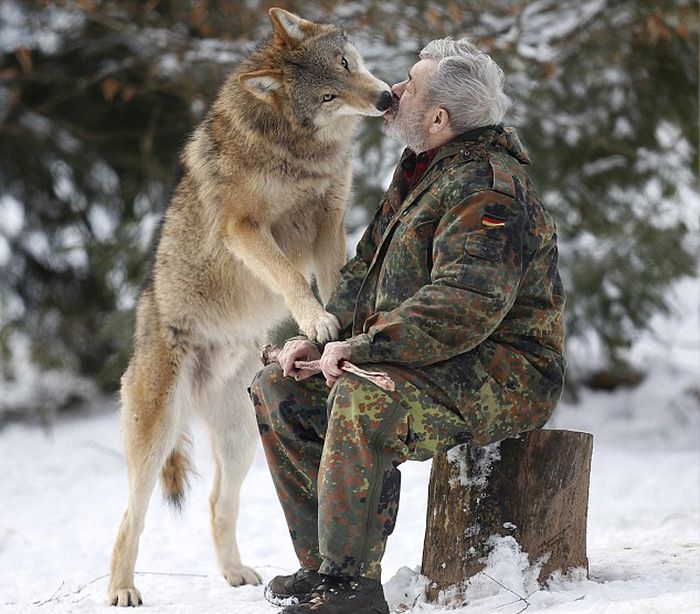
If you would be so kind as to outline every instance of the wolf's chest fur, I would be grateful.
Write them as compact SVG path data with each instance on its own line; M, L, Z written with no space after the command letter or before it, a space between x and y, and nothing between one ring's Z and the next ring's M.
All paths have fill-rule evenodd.
M184 158L186 173L167 214L157 258L158 287L163 309L168 310L176 302L180 307L180 313L172 313L171 317L181 319L183 306L199 324L195 327L219 331L217 335L238 337L249 328L259 329L282 318L287 312L282 296L271 290L241 258L234 242L226 245L224 240L226 220L239 219L258 232L270 232L282 252L305 277L310 278L313 266L314 246L330 208L340 206L331 194L348 181L350 169L344 142L299 156L271 145L267 148L247 148L236 138L218 139L213 147L212 135L199 127L189 145Z

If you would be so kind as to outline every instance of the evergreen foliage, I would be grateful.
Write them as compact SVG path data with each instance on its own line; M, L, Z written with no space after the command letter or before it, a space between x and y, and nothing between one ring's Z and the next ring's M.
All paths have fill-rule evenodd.
M35 362L89 376L105 390L114 390L130 352L133 304L150 262L151 245L174 182L177 155L186 138L207 107L228 70L269 28L266 9L276 4L312 19L342 23L352 35L375 73L390 83L401 80L422 46L435 37L467 35L504 66L513 103L509 122L517 126L535 162L531 172L560 228L563 275L569 296L568 335L600 339L612 364L656 312L669 310L668 288L676 278L697 273L697 219L688 219L688 202L697 203L698 133L698 6L689 0L612 0L376 1L277 2L216 0L165 1L81 0L55 2L5 0L0 6L0 339L4 344L4 368L10 367L9 340L14 331L30 338ZM356 231L375 207L399 153L398 145L384 137L378 120L366 120L358 137L355 191L348 223Z

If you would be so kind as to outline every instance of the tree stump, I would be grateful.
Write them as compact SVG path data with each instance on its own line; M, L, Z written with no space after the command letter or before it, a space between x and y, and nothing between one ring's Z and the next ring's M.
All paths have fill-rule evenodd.
M547 556L538 578L541 583L555 570L565 571L574 567L589 568L586 553L586 529L593 436L588 433L560 430L536 430L483 447L468 443L460 445L434 458L430 482L426 530L421 573L431 580L427 598L434 601L442 589L461 584L484 568L483 558L489 554L488 538L492 535L513 536L532 562Z

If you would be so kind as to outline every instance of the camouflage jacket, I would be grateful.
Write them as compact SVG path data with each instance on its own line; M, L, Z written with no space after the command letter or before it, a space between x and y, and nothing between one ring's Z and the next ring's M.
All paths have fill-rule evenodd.
M557 267L557 239L554 221L543 207L524 166L531 162L514 129L497 126L460 137L442 146L417 184L410 191L403 170L405 160L416 154L406 149L382 202L357 247L356 255L341 270L340 281L326 308L341 322L341 338L350 342L353 363L389 363L407 368L409 378L432 389L435 395L462 412L468 406L474 386L467 386L466 355L477 352L489 372L501 385L522 388L525 400L553 407L561 392L563 377L563 313L565 298Z

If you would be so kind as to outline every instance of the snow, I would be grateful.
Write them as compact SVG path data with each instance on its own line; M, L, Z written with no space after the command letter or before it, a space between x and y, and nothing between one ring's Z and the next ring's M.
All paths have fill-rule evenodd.
M18 234L22 227L24 222L24 210L23 206L17 199L10 195L3 195L0 199L0 233L12 237Z
M681 408L684 391L696 381L697 371L665 367L637 389L610 394L587 393L579 405L563 405L551 426L591 430L595 435L588 536L590 579L580 572L565 578L555 578L541 591L534 586L535 566L506 537L491 553L485 575L476 578L467 591L469 606L455 613L517 612L526 604L510 591L527 599L530 611L597 613L697 612L700 604L700 460L698 452L698 403ZM35 611L37 602L48 601L41 609L53 612L108 612L104 600L111 547L125 502L126 480L115 407L103 415L61 423L49 432L17 425L0 433L4 469L0 483L0 611L11 613ZM188 503L181 516L172 514L157 495L152 501L140 550L137 581L150 612L248 612L255 614L277 611L264 601L260 587L229 588L218 575L209 536L207 489L213 475L208 446L201 428L196 428L196 463L200 476L194 479ZM416 612L441 612L445 607L424 604L420 595L425 582L414 570L420 563L429 463L407 463L404 468L402 504L395 533L390 540L384 566L387 594L393 605L407 604ZM267 579L297 567L263 456L259 453L244 486L239 535L243 557ZM448 605L452 598L448 593L441 601Z
M632 349L634 360L650 373L640 386L611 393L584 391L578 403L564 401L547 428L567 428L595 433L588 526L589 578L581 569L551 578L543 588L535 585L538 566L509 538L495 538L486 569L466 586L467 604L454 591L443 594L438 604L426 604L422 594L428 580L419 575L430 463L406 463L402 469L402 501L396 529L384 559L384 588L394 612L471 614L543 612L550 614L682 614L700 611L700 333L698 280L686 280L676 287L674 315L655 319L651 330ZM115 400L95 415L61 422L48 430L15 425L0 432L3 471L0 476L0 612L11 614L40 611L79 614L115 612L104 605L111 548L126 500L126 473L121 448ZM268 614L279 610L264 601L261 587L230 588L218 574L209 532L208 491L213 471L208 442L201 425L195 424L195 463L198 471L182 515L171 513L158 494L153 497L140 547L137 582L146 602L144 612L181 614L194 612ZM255 567L267 581L276 574L292 572L298 567L265 462L260 449L243 488L238 534L244 562ZM38 374L27 374L21 387L28 393ZM59 397L62 383L54 382Z
M466 588L468 607L456 607L454 592L444 594L439 605L426 604L421 595L428 582L419 573L430 463L407 463L402 469L402 501L397 526L384 560L385 591L394 609L433 614L447 611L472 614L529 612L612 614L691 613L700 611L700 294L697 279L686 279L675 287L677 311L669 317L658 317L629 354L649 374L639 387L608 393L585 391L578 403L564 402L548 426L595 433L588 530L590 577L580 571L551 579L542 590L534 584L538 563L529 561L510 538L496 539L484 572ZM0 432L0 612L116 612L104 606L111 548L126 501L126 473L121 448L116 403L111 401L90 416L58 423L49 430L15 425ZM208 491L213 472L210 450L203 428L195 426L195 463L198 471L182 515L173 514L156 493L151 503L137 565L137 584L145 597L145 612L269 613L278 611L263 600L261 587L229 588L218 573L209 532ZM238 535L245 562L258 569L265 579L297 568L281 511L260 449L243 489ZM640 151L635 169L640 172L652 170L679 186L680 199L665 199L657 179L649 181L646 194L619 194L635 198L636 207L666 228L683 219L691 231L686 240L698 246L700 203L687 162L692 148L670 123L661 123L656 136L663 151ZM602 0L585 3L567 2L563 15L551 10L554 2L530 2L525 19L511 16L498 20L484 12L480 22L490 30L511 29L496 45L517 40L519 54L549 62L556 58L556 44L609 4ZM65 32L76 30L84 18L79 11L50 6L42 11L37 28L17 0L0 2L0 48L7 52L21 45L46 54L56 53ZM192 41L181 34L146 27L128 40L136 55L153 55L155 49L182 49L183 56L163 52L158 66L162 76L170 76L203 62L233 63L241 57L241 45L233 41ZM0 407L21 404L40 408L41 417L50 420L52 408L77 390L89 397L89 385L29 367L18 370L13 388L0 384ZM369 30L356 32L369 66L395 76L407 67L418 48L413 37L397 31L401 45L387 62L383 42ZM0 264L13 257L6 237L15 237L24 227L24 210L20 202L7 194L0 199ZM566 141L577 144L587 127L576 114L561 114L557 121L543 119L542 128L555 134L567 125ZM37 114L25 113L22 124L44 137L54 130L68 152L78 142ZM55 192L72 206L80 206L69 170L55 166ZM97 237L109 237L114 223L104 207L91 212L90 219ZM620 156L608 156L583 165L584 175L608 172L620 166ZM74 268L85 264L76 233L66 232L60 245L76 249L65 259ZM356 229L347 242L353 253L367 216L358 208L348 211L348 225ZM590 367L599 362L601 349L593 339L587 351L580 342L572 350ZM141 246L150 242L158 215L145 216L137 232ZM584 232L568 249L571 253L595 245L605 254L604 243ZM27 235L31 251L44 259L51 251L44 235ZM630 121L618 116L613 133L619 138L632 135ZM396 159L379 154L369 164L389 170ZM627 77L611 68L597 76L610 84ZM23 309L15 301L2 306L7 317ZM143 195L143 207L162 200L160 194ZM527 75L516 71L512 76L526 91ZM116 180L98 169L94 180L109 183ZM133 304L132 294L124 299L123 308ZM337 12L357 10L351 3ZM120 271L116 271L113 284L120 285ZM196 100L195 114L205 107Z
M2 52L12 51L19 47L36 48L47 54L55 52L60 44L62 34L75 29L83 23L84 17L80 11L72 10L50 5L44 7L36 23L32 23L31 17L26 13L22 4L12 0L4 0L0 5L0 48Z
M466 463L466 458L463 452L466 450L467 446L463 444L450 449L447 453L447 458L448 462L459 465L459 472L458 481L461 486L471 486L479 488L485 487L494 462L500 460L500 443L497 442L486 446L474 448L470 449L470 463Z

